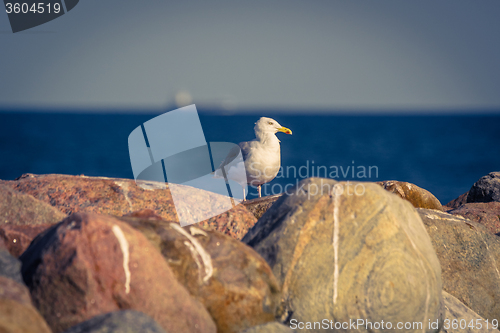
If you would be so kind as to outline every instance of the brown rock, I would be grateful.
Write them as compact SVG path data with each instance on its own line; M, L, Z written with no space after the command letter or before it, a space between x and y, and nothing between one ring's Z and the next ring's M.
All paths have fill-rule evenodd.
M297 322L320 322L327 317L343 323L355 318L362 318L372 322L389 321L394 322L432 321L440 319L442 296L440 265L420 217L409 202L389 193L374 183L339 182L329 179L309 178L302 181L268 210L242 240L253 247L269 264L282 289L282 302L278 312L279 320L287 325ZM319 332L320 329L307 329L303 332ZM427 328L423 332L438 332ZM362 328L352 331L367 332Z
M280 294L276 280L269 266L253 249L234 239L218 232L200 229L197 225L182 227L178 224L157 220L154 216L148 219L128 217L120 218L135 228L141 231L162 253L167 260L176 277L187 289L193 296L205 305L217 325L217 333L237 332L250 327L275 320L275 313ZM145 212L134 215L146 216Z
M251 212L252 213L253 213L257 220L279 199L282 195L283 194L278 194L276 195L272 195L245 201L241 203Z
M39 224L51 224L59 222L66 217L66 215L50 205L46 203L36 199L30 195L24 194L14 190L11 187L1 184L6 181L0 181L0 226L6 224L23 225L28 224L32 225Z
M21 304L32 305L31 300L30 294L26 286L15 281L7 277L0 275L0 299L8 299L13 300Z
M173 222L178 220L174 204L167 183L167 189L160 189L153 186L148 189L144 189L136 185L135 180L113 178L59 175L55 174L45 175L26 174L14 181L0 181L18 191L32 196L57 208L67 214L78 212L87 212L120 216L143 209L150 209L163 218ZM207 230L216 230L229 235L234 238L241 239L250 227L254 225L256 221L255 217L241 204L224 213L197 224ZM195 216L211 210L218 195L213 193L190 187L179 185L180 195L184 196L183 202L190 203L193 208L191 214Z
M487 203L467 203L459 207L459 208L448 211L448 213L455 215L459 215L465 218L478 223L484 226L491 232L495 234L500 234L500 202L489 202Z
M0 239L3 241L11 255L17 258L27 249L33 239L39 234L54 224L26 225L19 225L5 224L0 226Z
M408 201L416 208L423 208L432 209L443 210L442 206L439 200L430 192L411 183L406 182L394 181L384 181L380 182L375 182L388 191L395 194Z
M100 314L122 309L132 309L146 313L154 319L168 332L216 332L215 325L204 307L192 298L184 287L177 282L169 266L162 256L142 234L125 223L110 216L76 213L39 235L21 257L23 278L30 289L33 301L54 332L60 332L76 324Z
M425 225L441 265L443 289L457 298L468 307L484 318L491 320L500 318L500 277L497 266L500 261L500 238L494 235L481 225L457 215L453 215L434 210L422 209L416 209Z
M0 298L0 332L5 333L50 333L52 332L43 318L31 304L20 303L14 300L4 298Z
M446 204L446 207L453 208L457 208L461 206L467 202L467 197L469 192L466 192L455 199Z

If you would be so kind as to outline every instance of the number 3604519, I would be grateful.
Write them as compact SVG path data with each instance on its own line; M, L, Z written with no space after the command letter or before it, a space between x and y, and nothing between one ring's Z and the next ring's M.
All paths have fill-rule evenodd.
M61 10L61 5L58 3L34 3L30 6L29 4L25 3L6 3L6 10L7 14L15 13L16 14L21 13L25 14L30 13L40 14L44 13L53 13L58 14Z

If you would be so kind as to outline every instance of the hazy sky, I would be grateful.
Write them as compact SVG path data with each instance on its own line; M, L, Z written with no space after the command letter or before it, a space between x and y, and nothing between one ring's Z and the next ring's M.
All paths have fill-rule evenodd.
M299 1L152 1L82 0L72 11L55 20L24 32L12 34L5 11L0 13L0 108L75 108L156 109L171 105L180 91L187 91L199 108L205 106L242 109L255 108L276 108L292 110L435 110L455 110L500 109L500 0L464 1L455 0Z

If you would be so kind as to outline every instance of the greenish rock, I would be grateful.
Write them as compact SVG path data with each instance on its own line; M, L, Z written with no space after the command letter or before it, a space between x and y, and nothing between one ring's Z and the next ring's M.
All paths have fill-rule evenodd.
M411 204L374 183L337 182L329 179L310 178L300 182L269 209L242 240L254 248L269 264L282 288L282 299L277 318L287 326L292 322L320 322L325 318L340 322L348 322L353 318L361 318L374 322L425 322L442 319L442 288L440 264L421 219ZM305 329L300 332L322 332L322 329ZM437 332L437 330L425 327L424 332ZM368 332L365 327L353 331ZM422 328L412 330L422 332Z

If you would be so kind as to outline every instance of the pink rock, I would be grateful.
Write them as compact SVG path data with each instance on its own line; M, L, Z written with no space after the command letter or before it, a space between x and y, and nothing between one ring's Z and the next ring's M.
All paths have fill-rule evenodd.
M166 261L145 236L125 223L110 216L78 213L70 216L58 224L48 229L37 238L23 254L20 259L23 263L22 271L23 277L29 288L34 303L54 332L61 332L74 325L100 314L123 309L132 309L146 313L154 319L168 332L216 332L215 324L206 310L200 303L192 298L184 287L178 283Z

